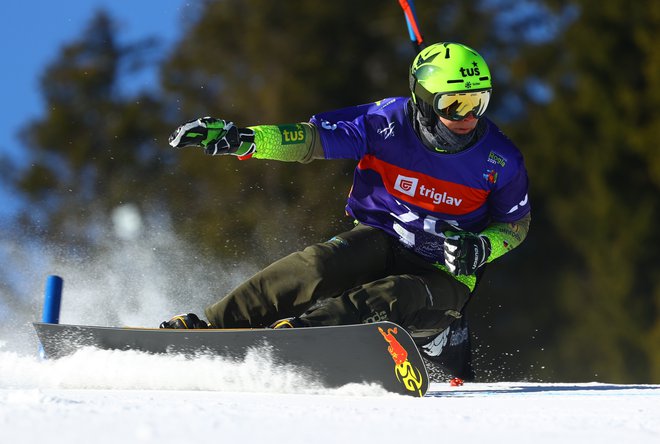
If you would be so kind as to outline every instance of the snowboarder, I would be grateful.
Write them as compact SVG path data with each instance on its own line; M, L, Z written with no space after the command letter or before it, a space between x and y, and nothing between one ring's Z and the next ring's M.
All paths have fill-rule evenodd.
M408 330L427 357L441 358L445 348L463 343L461 362L453 371L456 376L470 377L468 339L464 309L486 265L519 245L526 237L531 219L527 175L521 153L484 114L492 93L491 73L485 61L475 50L458 43L436 43L424 49L414 58L409 75L411 97L393 97L354 107L315 114L308 122L285 125L262 125L243 128L221 119L206 117L184 123L170 137L170 144L177 148L196 146L210 154L306 163L316 159L354 159L358 161L345 210L356 221L353 229L276 261L205 310L208 323L191 313L177 316L163 323L161 328L218 328L299 327L361 323L389 320Z

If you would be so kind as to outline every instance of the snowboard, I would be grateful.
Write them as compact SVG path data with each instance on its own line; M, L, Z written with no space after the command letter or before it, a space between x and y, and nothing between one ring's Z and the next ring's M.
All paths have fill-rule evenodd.
M40 323L33 323L46 357L56 359L73 353L83 347L89 346L101 349L132 350L160 354L181 354L192 356L203 354L211 354L239 360L244 359L248 351L267 347L277 364L293 366L310 375L325 387L334 388L351 383L376 383L391 392L418 397L424 396L429 386L429 378L422 358L410 335L398 325L387 321L368 324L302 328L264 329L198 329L194 330L117 327L109 327Z

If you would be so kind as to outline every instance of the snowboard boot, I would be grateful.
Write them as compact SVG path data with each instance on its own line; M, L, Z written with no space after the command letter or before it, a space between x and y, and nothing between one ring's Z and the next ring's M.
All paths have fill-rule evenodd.
M165 321L160 324L159 328L164 329L205 329L210 328L209 324L202 320L196 315L193 313L186 314L177 315L168 321Z
M285 318L277 321L268 327L272 329L289 328L298 328L309 327L309 325L298 317L288 317L290 318Z

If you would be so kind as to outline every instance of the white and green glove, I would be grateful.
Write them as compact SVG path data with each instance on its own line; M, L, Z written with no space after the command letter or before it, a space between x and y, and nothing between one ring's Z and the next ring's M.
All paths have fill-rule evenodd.
M254 130L236 127L232 122L210 117L203 117L185 123L177 128L169 137L169 144L175 148L194 147L202 147L208 155L224 155L228 154L243 157L253 155L256 149Z
M467 232L452 233L444 239L444 254L445 264L451 273L455 275L472 275L482 266L486 263L491 253L491 244L489 239L485 236Z

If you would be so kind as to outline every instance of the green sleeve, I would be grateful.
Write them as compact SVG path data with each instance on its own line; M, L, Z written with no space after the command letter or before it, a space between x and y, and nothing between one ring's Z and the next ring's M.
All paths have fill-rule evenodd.
M490 240L491 246L491 254L486 262L491 262L512 250L522 243L528 232L531 219L529 212L526 216L514 222L508 223L498 223L490 225L483 231L479 234L486 236Z
M291 162L298 162L307 163L315 159L324 157L317 130L315 126L309 123L296 123L298 124L280 125L263 125L248 127L255 131L255 151L254 158Z

